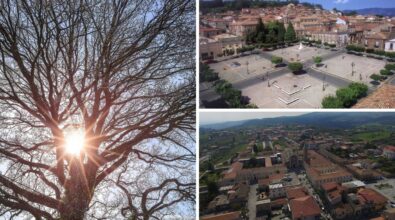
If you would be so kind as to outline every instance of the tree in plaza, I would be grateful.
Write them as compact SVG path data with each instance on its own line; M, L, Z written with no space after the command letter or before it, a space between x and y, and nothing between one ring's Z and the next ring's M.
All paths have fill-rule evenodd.
M368 86L362 83L352 83L347 87L350 88L355 93L357 98L361 98L366 96L368 91Z
M334 96L329 96L325 97L322 101L322 107L325 108L344 108L342 101L338 98Z
M285 28L284 23L280 22L276 22L278 23L278 33L277 42L281 43L284 42L285 35L286 31Z
M264 43L266 39L265 36L265 32L259 32L256 37L255 40L257 43Z
M272 56L271 61L274 65L277 65L282 63L283 61L282 57L274 56Z
M267 27L268 33L266 36L266 43L277 43L278 41L278 22L272 21L271 23L270 21Z
M317 67L321 64L322 60L322 57L318 56L314 57L313 58L313 59Z
M1 215L21 219L61 219L65 220L100 219L162 219L178 213L180 204L193 212L195 193L194 167L195 161L194 145L195 119L195 42L194 0L126 1L0 1L0 134L0 205Z
M264 33L265 32L265 28L264 24L261 19L259 19L257 27L256 26L257 33L263 32Z
M252 31L248 33L247 32L246 38L246 42L247 44L251 44L256 43L257 33L256 31Z
M342 88L336 91L336 95L338 99L342 102L344 107L347 108L351 107L353 105L357 102L358 97L358 93L354 90L348 87L346 88Z
M296 34L293 26L291 22L289 22L288 25L286 32L284 36L285 43L286 42L291 42L295 40L296 40Z
M292 62L294 63L290 63L289 62L288 67L293 73L300 72L303 68L303 64L299 62Z

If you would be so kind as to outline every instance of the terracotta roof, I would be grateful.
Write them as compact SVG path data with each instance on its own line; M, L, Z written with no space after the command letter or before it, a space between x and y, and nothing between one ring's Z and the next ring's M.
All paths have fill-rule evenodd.
M354 104L353 108L395 108L395 95L394 97L395 91L395 86L386 84L379 88L374 92L365 98L361 100L355 105Z
M376 191L372 189L366 188L365 188L358 191L358 195L360 196L366 201L375 202L373 203L380 204L385 203L387 202L387 198L382 195Z
M256 26L258 24L258 20L242 20L240 21L235 21L230 24L230 25L234 25L249 26Z
M201 32L205 32L216 31L223 31L221 29L217 28L208 27L200 26L199 28Z
M271 175L270 174L269 179L271 183L276 181L279 180L283 179L285 175L284 173L279 173L281 174L277 174Z
M384 150L389 151L395 152L395 146L386 146L384 149Z
M270 179L269 178L265 178L263 179L259 179L258 181L258 185L262 186L266 185L267 187L270 183Z
M288 199L292 199L304 197L308 195L306 188L302 187L298 187L294 188L290 188L286 190L287 197Z
M243 166L243 164L239 162L236 162L232 164L230 169L224 173L224 179L232 179L236 178L237 172L241 170Z
M365 36L366 39L380 39L385 40L389 38L389 33L388 33L378 32L380 33L376 33L369 35Z
M328 182L330 183L325 183L321 185L321 186L323 190L329 192L327 191L331 191L337 189L338 185L338 183L334 182Z
M240 215L240 211L236 211L238 212L233 212L220 214L216 215L208 216L204 216L203 215L202 220L237 220L241 219Z
M272 206L275 205L273 206L280 205L287 205L288 202L287 201L285 198L278 198L280 199L271 200L271 204Z
M303 217L318 216L320 215L321 211L319 206L312 196L306 196L300 198L294 199L290 201L290 207L292 214L292 219L298 219Z

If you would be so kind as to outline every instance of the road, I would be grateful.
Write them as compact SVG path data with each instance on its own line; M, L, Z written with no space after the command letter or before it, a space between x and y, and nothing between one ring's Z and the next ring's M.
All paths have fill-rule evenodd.
M309 59L303 63L305 70L309 76L316 78L322 81L325 75L325 82L333 85L339 87L345 87L351 83L352 81L330 74L325 73L317 71L311 68L314 64L313 59ZM290 72L286 66L282 68L269 73L263 73L255 77L244 80L238 82L233 84L234 87L240 90L242 90L246 88L262 82L264 77L266 79L268 74L269 79L277 78ZM328 54L321 56L323 61L340 55L344 51L340 50L338 51L332 51ZM270 60L272 55L264 52L263 51L260 55L266 59ZM284 64L288 65L288 62L284 60Z
M311 196L313 196L321 208L324 207L323 203L321 199L317 193L315 191L307 177L306 174L300 174L299 173L298 178L301 179L302 186L304 186L308 191ZM326 209L321 211L321 215L323 219L333 220L329 213L328 213Z
M248 204L249 220L255 220L256 218L256 210L257 196L257 192L258 184L254 184L256 185L251 185L250 188L249 196L248 200Z

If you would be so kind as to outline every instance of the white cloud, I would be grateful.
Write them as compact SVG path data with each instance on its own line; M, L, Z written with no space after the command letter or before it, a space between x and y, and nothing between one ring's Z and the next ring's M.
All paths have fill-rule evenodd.
M349 0L335 0L334 3L337 4L344 4L349 2Z

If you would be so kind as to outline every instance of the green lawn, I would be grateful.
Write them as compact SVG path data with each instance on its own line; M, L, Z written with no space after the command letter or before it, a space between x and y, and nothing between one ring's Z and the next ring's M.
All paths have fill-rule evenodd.
M379 140L386 139L390 137L391 135L392 134L388 131L371 131L369 132L365 132L354 134L352 137L353 140L358 141L365 141L369 142Z

